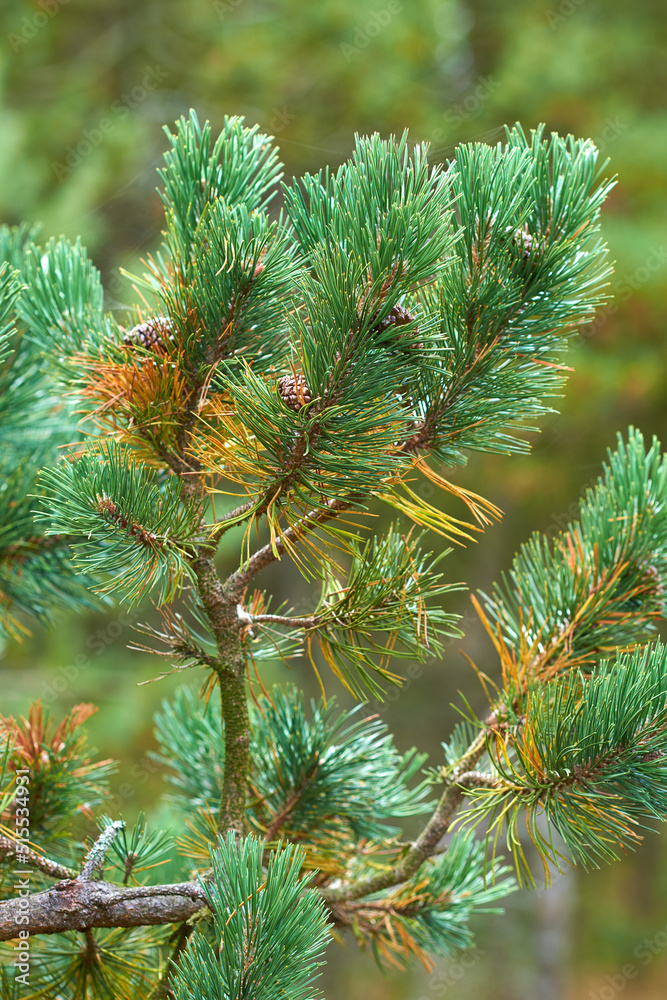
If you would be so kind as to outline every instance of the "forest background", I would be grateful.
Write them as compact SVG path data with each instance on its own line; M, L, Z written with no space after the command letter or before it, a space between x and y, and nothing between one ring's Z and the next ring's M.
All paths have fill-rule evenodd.
M351 152L354 132L409 133L413 141L431 141L433 161L445 161L460 141L500 142L504 125L519 120L527 130L544 120L548 129L593 138L619 178L602 219L615 264L610 303L573 341L568 362L575 370L528 457L474 457L455 479L503 509L503 523L489 527L478 543L447 557L448 577L484 589L507 568L516 549L536 528L554 535L576 514L579 493L596 478L607 448L630 423L667 444L667 199L667 11L663 0L327 0L3 0L0 9L0 222L42 222L41 238L80 235L103 275L109 307L124 314L138 299L118 269L141 270L140 259L158 245L162 208L154 187L166 140L161 129L192 107L218 131L225 114L240 114L277 137L287 176L341 163ZM477 920L478 948L461 963L442 963L433 979L423 974L382 977L369 957L333 946L322 987L329 1000L437 1000L445 996L460 1000L608 1000L622 992L624 1000L654 1000L667 994L667 836L648 835L639 853L589 876L571 872L548 892L520 892L507 900L507 916ZM160 662L125 648L134 636L127 614L76 616L0 650L0 714L22 714L37 695L58 718L77 702L92 701L101 708L88 724L90 739L103 755L121 760L108 811L131 821L141 811L164 818L162 775L153 760L152 713L184 678L137 686L160 673ZM462 614L465 638L449 644L443 660L413 671L402 691L379 709L403 750L417 742L435 758L456 717L449 705L459 688L479 708L484 697L461 651L487 670L491 651L465 593L448 607ZM291 678L315 695L312 672L298 663L271 667L269 682ZM288 577L291 594L304 585L285 562L273 571L276 591ZM235 537L222 554L233 568Z

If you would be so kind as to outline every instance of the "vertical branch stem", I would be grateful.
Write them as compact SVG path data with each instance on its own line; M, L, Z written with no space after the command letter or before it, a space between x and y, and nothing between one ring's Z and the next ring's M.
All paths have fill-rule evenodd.
M225 756L218 829L221 834L231 829L240 835L244 833L247 784L250 764L250 722L247 704L245 674L245 658L240 621L237 610L236 597L223 587L215 567L212 556L201 551L192 564L196 576L200 598L207 614L216 640L218 660L214 667L220 690Z
M218 673L224 729L225 758L218 827L221 834L232 829L239 835L244 833L244 823L247 785L250 762L250 724L246 694L245 671L237 675Z

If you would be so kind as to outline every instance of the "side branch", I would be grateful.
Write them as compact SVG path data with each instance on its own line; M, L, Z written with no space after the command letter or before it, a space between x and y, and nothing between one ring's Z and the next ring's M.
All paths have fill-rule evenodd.
M108 853L113 841L125 825L124 821L119 820L111 823L101 834L97 839L88 854L80 873L79 878L83 881L88 881L92 880L94 876L102 871Z
M56 879L74 879L77 873L73 870L40 854L33 850L6 837L0 837L0 860L15 858L20 866L40 869L45 874Z
M343 512L351 509L357 502L356 498L350 497L344 500L332 499L324 507L310 512L296 525L288 528L274 540L256 551L243 566L229 577L225 584L225 589L241 598L249 582L262 570L285 554L291 544L296 543L310 530L333 519Z
M96 927L128 927L177 923L186 921L208 903L204 891L199 883L189 882L169 885L123 888L109 882L74 879L64 881L47 890L0 903L0 942L17 937L20 931L27 931L30 935L59 933L72 930L81 931Z
M455 782L446 788L433 815L420 835L397 865L391 870L363 880L334 889L326 889L321 893L328 904L344 903L361 898L408 881L418 870L423 863L436 853L440 841L447 832L467 788L485 786L496 783L494 778L476 771L468 771L458 777Z
M251 620L253 624L276 624L296 628L311 629L317 626L320 620L320 616L298 617L287 616L272 614L261 614L251 616Z

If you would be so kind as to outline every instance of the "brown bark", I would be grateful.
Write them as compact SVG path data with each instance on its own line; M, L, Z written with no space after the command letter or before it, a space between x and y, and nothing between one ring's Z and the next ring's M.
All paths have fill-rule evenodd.
M19 897L0 903L0 940L5 941L18 937L21 931L27 931L30 935L59 933L72 930L83 931L92 927L128 927L177 923L188 919L207 903L203 888L198 883L190 882L168 885L124 888L109 882L74 879L61 882L49 889L27 896Z

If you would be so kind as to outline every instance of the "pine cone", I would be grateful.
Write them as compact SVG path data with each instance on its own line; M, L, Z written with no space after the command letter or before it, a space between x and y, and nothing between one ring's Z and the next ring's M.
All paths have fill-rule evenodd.
M534 256L538 246L536 238L531 235L525 228L514 231L512 239L512 246L520 252L525 262L529 261Z
M656 566L649 562L647 558L640 562L638 569L640 573L642 586L646 593L657 600L661 600L664 592L661 576Z
M384 318L377 323L372 328L374 332L382 332L392 326L398 326L408 324L414 319L407 309L400 304L396 304Z
M396 327L408 324L413 322L414 318L406 308L399 304L395 304L386 316L371 328L373 332L381 333L391 327ZM400 344L401 348L411 348L423 349L423 343L419 341L413 341L411 337L420 333L418 326L411 333L410 339L405 338L403 343Z
M171 319L167 317L157 316L138 324L123 334L123 344L128 347L139 346L149 349L156 347L163 348L167 345L164 341L174 341L173 326Z
M298 412L312 401L312 396L309 388L303 376L299 374L295 375L291 374L280 378L278 382L278 390L281 397L287 406L295 412Z

